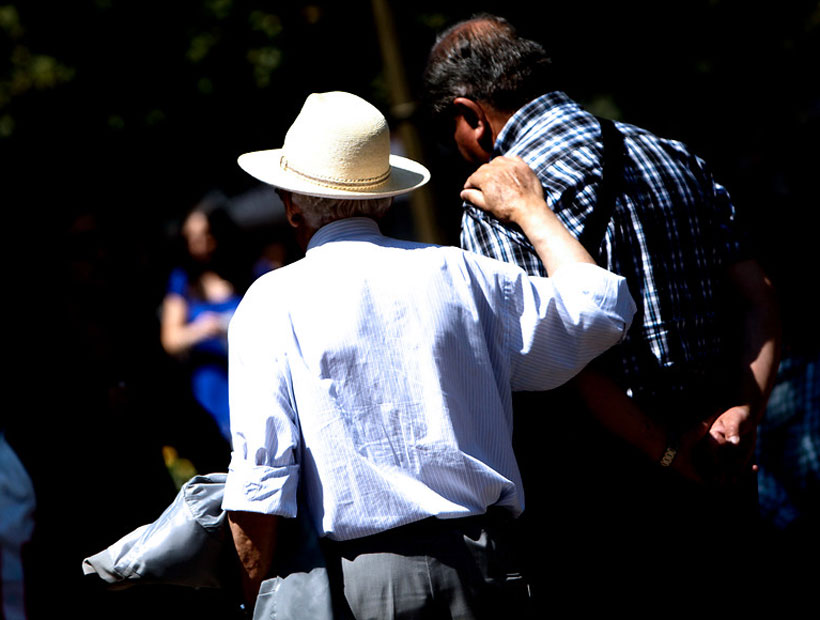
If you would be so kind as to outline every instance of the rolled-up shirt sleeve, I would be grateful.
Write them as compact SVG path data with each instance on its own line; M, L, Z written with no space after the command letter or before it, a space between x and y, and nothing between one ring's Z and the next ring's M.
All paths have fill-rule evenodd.
M513 391L534 391L551 389L568 381L593 359L624 339L637 309L624 279L594 265L582 263L572 263L561 267L549 279L522 274L509 282L508 301L511 305L508 327L511 347L511 383Z
M233 448L222 506L225 510L253 512L291 517L296 517L299 470L297 459L299 443L298 423L294 406L286 356L277 344L270 322L265 319L252 289L243 301L231 322L229 333L229 390L231 429Z

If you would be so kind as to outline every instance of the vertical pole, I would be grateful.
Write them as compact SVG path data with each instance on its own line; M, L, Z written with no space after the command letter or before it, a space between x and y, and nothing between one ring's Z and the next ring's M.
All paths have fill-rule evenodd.
M411 97L398 44L392 12L387 0L371 0L372 7L384 65L384 69L391 105L391 114L398 124L395 129L409 157L419 161L423 160L421 142L416 128L410 120L416 105ZM436 223L433 208L433 199L429 184L411 193L409 197L414 226L419 239L424 242L441 243L441 236Z

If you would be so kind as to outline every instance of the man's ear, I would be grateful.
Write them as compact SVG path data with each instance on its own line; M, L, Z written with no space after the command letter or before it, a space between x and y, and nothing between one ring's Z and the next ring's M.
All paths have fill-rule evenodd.
M454 136L462 155L470 161L489 161L493 150L494 142L493 131L486 111L480 103L465 97L456 97L453 101L456 126Z
M290 225L294 228L298 228L303 221L300 208L293 202L291 193L286 191L281 191L280 196L284 205L286 217Z
M486 122L486 116L482 106L478 103L466 97L457 97L453 100L453 104L456 109L456 116L461 116L472 129L482 129Z

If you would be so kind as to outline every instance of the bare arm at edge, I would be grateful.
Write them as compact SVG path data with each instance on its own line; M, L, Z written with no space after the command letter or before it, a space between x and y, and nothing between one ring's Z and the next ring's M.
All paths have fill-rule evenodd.
M772 283L755 260L743 260L729 267L728 272L729 281L740 300L742 308L743 342L739 384L736 391L736 404L717 417L710 430L710 434L718 449L730 458L718 458L718 464L728 462L741 470L749 467L754 451L757 427L762 418L775 380L780 358L781 332L779 309Z
M279 516L241 511L228 511L228 520L231 532L240 562L241 568L242 590L246 603L253 609L261 583L268 577L274 557Z

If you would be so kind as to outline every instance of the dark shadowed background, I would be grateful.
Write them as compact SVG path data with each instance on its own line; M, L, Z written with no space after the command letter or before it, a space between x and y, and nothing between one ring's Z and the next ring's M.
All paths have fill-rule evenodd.
M806 301L816 287L820 111L820 10L816 1L757 3L723 0L528 2L450 2L199 0L0 1L0 199L6 219L6 300L12 374L3 419L11 442L33 477L38 500L37 529L27 552L30 617L46 617L52 603L94 617L206 615L202 600L217 618L221 603L201 593L104 593L81 579L80 561L158 514L176 493L160 449L174 440L165 395L176 375L158 340L158 317L181 215L214 189L230 197L251 248L260 252L268 240L286 235L274 199L236 166L236 157L245 151L280 147L285 133L308 93L344 89L363 96L383 110L408 154L423 159L434 172L431 187L415 204L398 203L385 231L396 236L456 244L460 212L457 192L468 172L430 132L416 106L426 55L438 30L481 9L503 15L550 50L566 92L596 113L646 127L662 136L680 139L708 161L731 195L783 297L788 347L813 351L818 347L816 312Z

